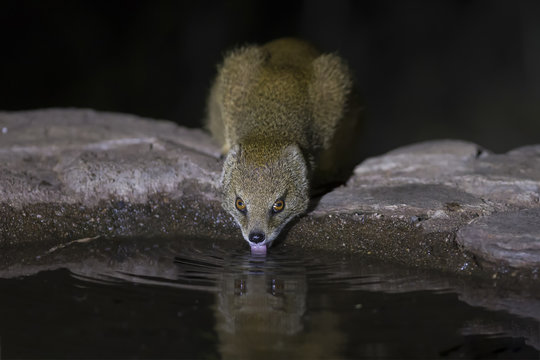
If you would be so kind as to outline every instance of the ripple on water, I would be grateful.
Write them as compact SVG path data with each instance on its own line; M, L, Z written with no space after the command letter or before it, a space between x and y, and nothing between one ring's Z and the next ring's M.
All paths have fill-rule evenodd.
M411 287L418 285L419 277L423 282L430 281L417 273L356 256L341 256L281 246L272 248L264 255L253 253L246 247L231 247L195 241L174 242L173 241L156 243L152 241L138 245L133 243L121 244L104 244L109 251L100 251L102 258L95 260L87 259L84 266L73 268L74 276L89 281L94 281L112 285L121 282L139 283L210 292L219 291L223 278L263 275L275 280L284 281L290 279L297 281L301 278L311 290L323 292L330 289L349 290L362 290L396 292L411 291ZM430 283L428 287L439 291L448 289L448 285L437 278L436 284ZM124 255L119 259L115 246L123 249Z
M42 275L61 279L42 284L67 282L78 290L65 287L51 296L48 307L54 307L63 301L73 307L67 314L80 313L80 309L96 309L105 316L89 311L88 317L73 324L69 315L58 325L62 330L80 326L86 331L86 324L103 318L105 329L113 328L126 339L133 339L134 329L144 335L136 343L157 343L168 333L167 344L177 344L183 354L191 345L194 359L204 357L196 351L213 348L217 358L259 358L270 349L281 349L273 358L303 358L298 354L305 349L315 349L326 358L346 358L341 349L348 349L351 358L399 357L404 348L421 357L439 357L449 353L452 357L475 357L479 343L488 351L504 348L521 351L535 356L539 353L519 339L540 349L538 332L530 333L529 329L538 329L537 299L498 293L491 289L465 284L433 272L420 272L355 256L347 257L280 246L272 249L264 256L253 255L246 246L232 248L222 243L152 241L147 242L121 241L82 243L75 246L89 250L84 260L71 267L72 275L82 281L72 281L69 275L51 273ZM29 297L15 288L4 287L8 308ZM40 279L30 279L35 285L18 287L24 289L38 288L37 305L47 298ZM41 331L40 336L57 333L53 331ZM148 324L153 321L155 331L148 331ZM207 341L204 346L197 346L196 341ZM494 333L506 336L493 340ZM18 315L11 323L20 324ZM174 357L171 352L159 357ZM56 321L62 314L60 310L55 316ZM23 324L35 320L30 316ZM67 247L52 254L61 254ZM156 345L159 351L168 348Z

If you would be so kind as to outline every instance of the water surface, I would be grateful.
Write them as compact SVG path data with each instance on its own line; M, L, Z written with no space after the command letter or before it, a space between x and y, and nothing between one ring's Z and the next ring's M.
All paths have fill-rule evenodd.
M463 358L538 359L540 355L540 299L534 291L502 291L491 283L445 276L431 272L422 272L357 257L346 257L280 246L268 252L267 256L252 256L244 245L232 246L196 239L99 239L40 254L23 266L11 265L0 280L0 358L111 358L294 359L423 358Z

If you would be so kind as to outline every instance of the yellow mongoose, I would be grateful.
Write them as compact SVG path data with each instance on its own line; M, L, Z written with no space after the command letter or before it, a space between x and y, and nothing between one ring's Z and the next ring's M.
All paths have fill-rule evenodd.
M253 250L264 252L290 220L306 211L310 197L310 185L313 180L323 182L322 177L329 179L337 166L336 161L347 148L347 142L343 137L334 142L337 131L350 138L357 119L352 119L349 103L352 87L350 72L344 61L334 54L320 54L310 45L302 41L293 39L279 39L261 46L246 46L230 52L218 69L218 74L209 94L207 127L222 146L222 151L226 155L222 175L223 206L234 218L241 228L242 234Z

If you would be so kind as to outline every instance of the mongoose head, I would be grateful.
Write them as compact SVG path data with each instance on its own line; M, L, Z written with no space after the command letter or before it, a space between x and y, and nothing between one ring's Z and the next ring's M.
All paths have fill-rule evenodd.
M262 144L255 142L234 146L229 152L225 160L222 177L223 199L223 206L234 218L240 227L244 238L250 245L252 249L266 249L276 238L287 223L295 217L305 212L309 201L309 192L308 169L306 161L301 151L297 145L281 145L268 142Z

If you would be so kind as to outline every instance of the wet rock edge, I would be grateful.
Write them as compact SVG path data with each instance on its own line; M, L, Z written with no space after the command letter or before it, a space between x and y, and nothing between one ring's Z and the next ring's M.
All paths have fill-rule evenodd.
M229 215L225 214L216 198L215 189L206 188L186 182L182 183L183 196L170 196L169 192L150 195L145 203L130 202L125 200L112 198L91 203L80 202L68 203L30 203L16 206L6 202L0 202L0 256L4 267L20 259L14 254L34 253L33 249L37 251L78 239L99 236L105 237L160 236L175 234L186 236L206 237L225 242L242 242L240 234ZM500 258L480 257L459 236L475 216L483 218L493 213L520 210L518 206L507 209L494 209L462 219L451 226L439 227L439 231L429 231L417 223L422 220L415 216L401 217L366 211L341 212L315 211L299 219L292 224L278 246L295 246L358 255L359 261L364 257L371 257L419 268L434 269L460 274L466 274L513 279L537 279L538 265L531 263L516 267L510 265Z
M0 244L0 261L4 270L21 263L34 264L36 258L54 248L78 239L85 239L98 236L103 238L156 237L169 237L173 242L182 237L194 237L219 241L222 246L240 247L244 245L247 253L250 248L243 242L239 231L228 214L224 212L218 202L207 202L202 205L197 197L186 198L181 201L171 200L164 196L154 196L145 204L131 204L120 200L112 201L102 201L96 206L88 207L82 204L31 204L19 209L5 204L0 205L2 240ZM399 219L383 218L378 214L361 214L357 213L323 216L307 216L300 218L286 230L285 235L276 246L294 247L354 256L360 262L367 258L420 269L433 270L460 275L496 279L501 283L511 284L516 278L526 282L537 279L537 270L533 268L512 268L505 264L479 259L456 242L456 233L451 231L426 233L420 228Z

